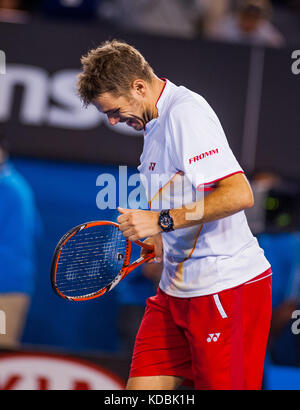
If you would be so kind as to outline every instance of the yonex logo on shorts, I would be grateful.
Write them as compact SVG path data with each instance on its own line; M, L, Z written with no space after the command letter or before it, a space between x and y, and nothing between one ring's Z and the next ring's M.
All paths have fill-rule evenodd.
M211 333L213 334L209 334L207 339L206 340L209 344L211 341L216 342L217 342L219 338L220 334L221 333Z
M194 157L189 159L189 164L192 164L192 162L196 162L212 155L216 154L220 153L219 152L218 148L211 150L207 152L202 153Z

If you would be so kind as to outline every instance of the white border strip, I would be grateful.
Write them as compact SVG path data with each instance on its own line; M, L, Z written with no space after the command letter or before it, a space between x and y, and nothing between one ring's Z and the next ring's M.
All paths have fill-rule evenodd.
M213 296L214 300L217 308L222 318L227 318L227 315L223 307L219 298L219 296L220 295L216 294L214 295Z
M269 274L261 278L247 282L244 284L246 285L259 281L264 279L270 276L272 276L272 273Z

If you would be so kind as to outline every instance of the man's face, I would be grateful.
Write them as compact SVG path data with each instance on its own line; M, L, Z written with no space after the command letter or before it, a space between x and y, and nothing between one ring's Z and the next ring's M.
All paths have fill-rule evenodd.
M150 120L148 111L146 107L146 99L142 96L131 91L127 98L127 96L116 96L111 93L107 92L100 95L94 102L94 104L99 111L107 115L109 121L112 126L120 122L124 123L138 131L143 130L147 122Z

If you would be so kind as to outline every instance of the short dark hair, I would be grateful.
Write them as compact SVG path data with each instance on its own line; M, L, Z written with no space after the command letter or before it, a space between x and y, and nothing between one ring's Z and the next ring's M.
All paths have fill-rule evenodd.
M124 95L129 92L132 82L136 79L142 79L151 83L154 75L153 69L138 50L132 46L124 42L117 40L111 41L106 41L96 48L89 51L87 55L81 57L82 71L79 75L77 86L79 95L85 106L87 106L94 101L97 97L106 92L111 92L117 96Z

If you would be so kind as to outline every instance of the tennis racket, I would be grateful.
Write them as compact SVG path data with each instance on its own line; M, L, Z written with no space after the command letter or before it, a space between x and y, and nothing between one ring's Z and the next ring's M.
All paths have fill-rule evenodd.
M66 299L76 301L82 301L92 299L101 296L111 290L133 270L145 262L155 257L153 246L144 243L139 241L133 242L137 245L149 251L149 253L130 263L132 248L132 242L125 238L117 223L109 221L95 221L82 224L73 228L64 235L60 240L57 245L53 256L51 268L51 281L52 287L56 294Z

